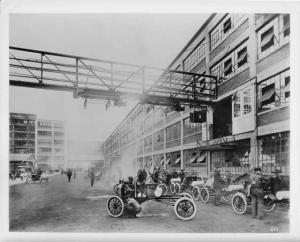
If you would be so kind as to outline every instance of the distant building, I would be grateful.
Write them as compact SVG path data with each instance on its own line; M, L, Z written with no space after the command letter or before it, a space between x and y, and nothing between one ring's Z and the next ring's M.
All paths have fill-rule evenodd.
M72 168L80 168L85 169L89 167L94 166L103 167L104 165L103 143L102 142L92 141L78 141L72 140L67 142L67 167Z
M42 167L48 167L53 169L57 169L65 167L65 151L66 153L65 144L65 125L64 121L52 120L37 120L37 135L36 148L37 146L36 154L38 165Z
M16 113L10 113L10 153L21 154L35 154L35 129L36 115L32 114Z

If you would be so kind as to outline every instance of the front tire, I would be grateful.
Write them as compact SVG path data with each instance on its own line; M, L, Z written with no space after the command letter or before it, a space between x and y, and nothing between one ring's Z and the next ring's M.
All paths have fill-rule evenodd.
M264 198L264 211L269 212L275 209L276 205L276 204L274 200L269 198Z
M179 183L176 183L175 186L175 194L180 194L181 188Z
M162 190L162 195L166 195L168 191L167 188L167 186L163 184L161 184L157 186L160 187Z
M108 212L110 216L115 217L119 217L123 214L124 208L124 203L122 199L118 196L110 196L107 201L107 205L106 207Z
M175 183L173 182L171 182L170 187L170 191L173 195L175 191Z
M200 192L200 196L201 200L203 203L207 203L209 200L210 194L209 196L209 191L207 187L203 187L205 188L201 188Z
M245 194L244 194L240 192L236 192L238 193L234 194L231 201L234 212L241 215L245 213L247 209L247 200Z
M196 186L194 188L193 186L192 193L194 200L198 201L200 198L200 188Z
M190 220L194 218L196 214L197 210L197 208L195 203L193 200L186 197L182 197L176 201L174 208L174 211L177 217L182 220Z

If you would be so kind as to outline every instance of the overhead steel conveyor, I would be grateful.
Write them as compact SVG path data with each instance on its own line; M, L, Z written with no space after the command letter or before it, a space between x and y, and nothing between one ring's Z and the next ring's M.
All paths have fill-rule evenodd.
M199 106L212 104L216 99L218 78L214 76L189 72L152 67L98 59L64 54L16 47L10 47L9 59L10 71L10 85L23 87L72 92L74 98L96 99L112 101L118 106L122 101L132 99L137 100L143 104L170 106L171 107L181 105Z

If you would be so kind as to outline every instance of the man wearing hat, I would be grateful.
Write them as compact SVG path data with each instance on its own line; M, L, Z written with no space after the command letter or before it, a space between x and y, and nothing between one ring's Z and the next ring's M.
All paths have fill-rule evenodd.
M250 189L250 193L252 204L252 216L253 218L262 219L264 215L263 209L264 207L263 201L264 197L263 191L262 182L261 168L257 167L255 168L254 169L254 174L251 174L250 179L251 188Z

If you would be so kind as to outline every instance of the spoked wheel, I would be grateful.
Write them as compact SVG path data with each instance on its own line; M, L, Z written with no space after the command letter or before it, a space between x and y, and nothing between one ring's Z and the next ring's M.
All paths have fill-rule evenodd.
M192 200L193 200L193 196L190 194L186 192L181 193L179 195L183 197L186 197Z
M247 202L245 194L239 192L235 194L234 194L231 201L232 201L232 207L234 211L235 212L241 215L245 213L247 209Z
M118 190L119 184L115 184L117 185L114 185L113 190L116 195L118 195Z
M264 211L269 212L275 209L276 205L275 201L273 199L269 198L264 198Z
M200 193L200 197L202 202L207 203L209 200L209 192L207 187L203 187L205 188L201 188Z
M124 208L124 203L120 197L116 196L112 196L108 198L107 203L107 210L110 216L115 217L120 217L122 215Z
M167 186L163 184L161 184L157 186L160 187L162 190L162 195L166 195L167 193Z
M173 195L175 191L175 183L173 182L171 182L170 187L170 191Z
M174 208L174 211L176 215L179 219L185 220L189 220L193 218L196 214L197 209L196 205L193 200L186 197L182 197L176 201Z
M194 188L193 186L192 193L194 200L198 201L200 198L200 188L196 186Z
M180 194L181 188L179 183L175 183L175 194Z

